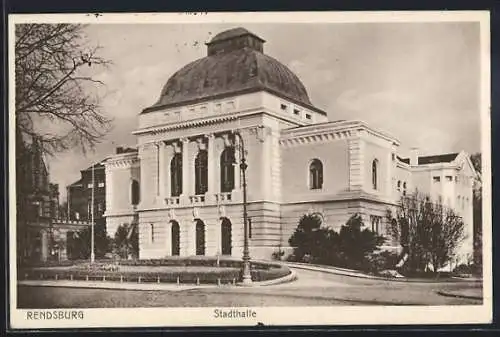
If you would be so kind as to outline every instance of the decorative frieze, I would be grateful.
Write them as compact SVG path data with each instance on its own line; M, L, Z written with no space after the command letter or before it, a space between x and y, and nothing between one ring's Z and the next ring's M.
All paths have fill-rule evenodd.
M124 157L112 158L106 161L105 164L107 168L128 168L132 166L137 165L139 162L139 158L137 157L137 153L133 153Z
M280 139L279 144L285 147L291 147L310 144L328 142L338 140L351 138L355 133L350 130L349 131L327 132L320 133L311 135L285 136Z

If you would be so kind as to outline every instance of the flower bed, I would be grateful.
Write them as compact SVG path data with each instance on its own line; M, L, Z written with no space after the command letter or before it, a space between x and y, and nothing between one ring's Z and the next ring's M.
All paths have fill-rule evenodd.
M91 264L87 261L73 264L66 264L57 266L51 265L43 267L27 268L20 270L20 277L26 279L75 280L103 281L139 282L178 283L203 284L232 284L241 280L242 261L225 259L220 259L218 265L215 257L184 257L183 258L138 260L125 260L113 262L101 261ZM251 268L252 280L257 281L266 281L283 277L291 273L288 267L275 263L251 262Z
M217 258L213 257L207 257L197 256L195 257L172 257L160 259L154 259L120 260L116 261L119 265L138 266L212 266L234 268L242 268L242 261L233 259L224 258L220 258L217 264ZM281 264L273 263L257 262L251 261L251 265L253 269L263 269L280 268Z

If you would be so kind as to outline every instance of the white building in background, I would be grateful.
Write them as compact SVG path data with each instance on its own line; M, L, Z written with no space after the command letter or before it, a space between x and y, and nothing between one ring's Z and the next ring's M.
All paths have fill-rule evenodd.
M263 52L264 40L241 27L222 32L207 43L208 55L187 65L172 75L164 87L157 103L140 113L136 132L138 152L116 154L106 161L106 219L108 232L112 237L120 224L138 222L140 258L158 258L173 255L210 255L221 254L241 256L243 247L243 205L242 180L239 168L241 145L234 133L237 129L242 136L247 159L248 207L250 226L250 250L252 258L270 258L274 251L288 248L288 241L303 213L320 212L329 226L339 228L355 213L362 214L365 224L383 234L386 210L397 204L401 195L417 189L434 196L456 210L466 223L468 238L459 252L463 255L472 253L472 186L475 172L467 154L459 153L431 156L420 156L416 153L406 159L398 156L399 141L388 133L375 129L360 121L329 121L326 113L312 104L302 83L286 66Z

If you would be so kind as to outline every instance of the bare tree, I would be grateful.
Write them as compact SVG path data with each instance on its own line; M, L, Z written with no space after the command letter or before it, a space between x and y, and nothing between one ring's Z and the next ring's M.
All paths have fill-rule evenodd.
M98 142L109 128L110 120L101 113L95 88L104 84L91 76L94 67L106 66L109 62L98 56L99 47L90 47L84 32L84 26L72 24L20 24L15 26L15 91L16 131L20 133L23 140L38 139L44 153L52 154L59 151L77 147L84 151Z
M80 148L83 152L94 147L109 129L111 121L100 111L98 90L104 83L95 79L96 67L105 67L110 63L97 55L99 48L90 46L85 35L84 26L72 24L17 24L15 29L15 114L16 165L17 239L18 256L21 261L28 256L30 247L28 225L32 212L30 199L37 198L46 191L47 187L34 186L32 178L41 174L33 163L35 154L38 158L43 154L54 154L67 149Z
M402 197L394 215L390 209L387 214L389 226L388 227L388 234L400 242L403 248L403 255L407 254L408 259L405 266L411 271L423 271L430 263L433 271L437 271L451 261L454 256L459 245L464 240L464 224L462 218L456 215L453 210L444 206L440 203L435 203L431 201L430 197L416 192L414 194Z

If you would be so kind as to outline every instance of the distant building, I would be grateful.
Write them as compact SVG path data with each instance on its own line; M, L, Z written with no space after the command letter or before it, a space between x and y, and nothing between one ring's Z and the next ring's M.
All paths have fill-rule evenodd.
M104 214L106 209L106 179L104 161L101 161L85 169L80 171L81 175L80 179L67 187L68 210L67 211L70 220L89 221L92 219L92 192L94 193L94 219L96 224L105 224ZM132 148L116 147L116 154L135 153L138 151Z
M48 260L54 253L51 248L53 220L59 217L59 193L58 184L50 183L49 173L47 167L39 142L35 139L30 145L18 142L18 160L20 164L16 170L17 178L17 189L20 197L17 202L23 204L18 206L18 233L21 237L22 247L18 253L21 259L28 260Z
M327 225L337 230L354 214L361 214L366 227L385 235L386 210L397 206L401 195L419 190L455 209L464 220L468 237L458 253L463 257L472 253L472 185L476 174L467 154L463 152L436 156L420 156L415 150L409 159L398 156L400 141L396 138L359 120L329 121L326 112L314 106L299 78L283 64L264 53L264 40L242 27L217 34L207 45L207 56L188 64L173 75L166 83L157 102L139 113L137 135L138 152L118 153L105 161L107 231L112 237L120 224L128 223L138 215L140 258L158 258L171 255L242 255L244 241L242 212L243 206L242 177L239 167L241 156L238 132L244 140L248 168L246 175L248 186L248 212L250 219L250 251L253 258L270 258L277 249L292 250L288 241L303 214L314 212L321 213ZM140 186L140 196L135 199L133 191Z
M94 219L97 224L104 224L105 220L103 216L105 209L105 193L106 187L104 165L100 162L80 171L81 175L80 179L67 187L68 212L70 220L90 221L92 217L92 191L94 194ZM92 177L92 171L94 171L94 180Z

